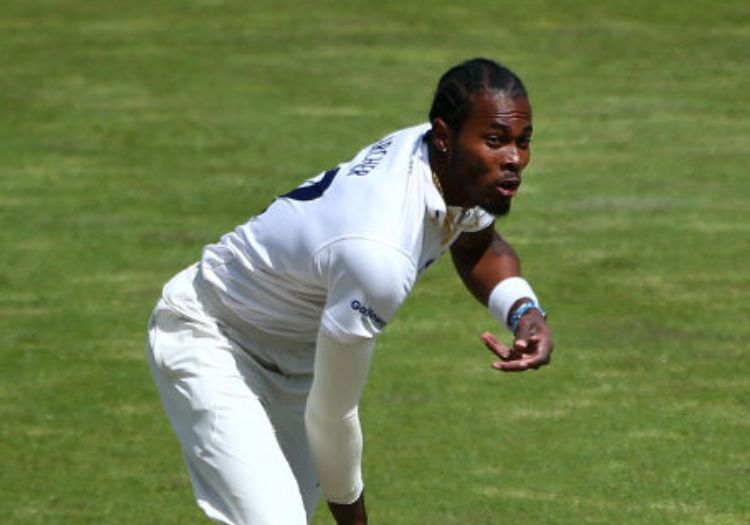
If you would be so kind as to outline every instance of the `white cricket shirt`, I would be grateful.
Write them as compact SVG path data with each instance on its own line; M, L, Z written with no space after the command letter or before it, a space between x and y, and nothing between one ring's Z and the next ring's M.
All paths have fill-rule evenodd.
M425 134L430 128L429 123L396 132L359 152L352 160L309 180L301 186L278 198L263 212L224 236L219 242L205 247L201 263L202 278L213 286L223 308L229 309L234 317L264 332L298 341L314 342L319 328L341 343L374 337L382 331L413 287L418 275L444 252L461 232L481 230L492 224L494 217L480 209L448 208L433 182Z

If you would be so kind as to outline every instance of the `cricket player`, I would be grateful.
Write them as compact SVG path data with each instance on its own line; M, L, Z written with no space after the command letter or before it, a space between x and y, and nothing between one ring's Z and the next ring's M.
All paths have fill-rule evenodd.
M522 81L508 69L488 59L473 59L451 68L440 78L427 123L392 133L345 161L274 200L267 209L204 249L200 261L177 274L166 286L150 320L147 349L152 372L168 417L179 440L199 507L216 523L239 525L304 525L310 522L321 491L338 525L367 524L361 467L362 439L357 410L378 335L385 330L422 273L449 249L456 269L468 289L514 337L508 348L487 332L480 339L499 359L491 365L499 371L514 372L538 368L549 363L553 345L545 314L529 283L520 276L519 258L495 230L495 218L508 213L529 160L533 113Z

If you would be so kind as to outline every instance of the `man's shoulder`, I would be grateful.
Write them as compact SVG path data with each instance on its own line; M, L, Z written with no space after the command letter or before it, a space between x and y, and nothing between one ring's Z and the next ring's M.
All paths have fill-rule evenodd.
M343 237L327 244L319 253L316 262L322 275L328 275L328 282L345 282L353 286L367 290L370 296L397 298L400 303L416 279L416 265L410 254L396 245L377 239L361 237Z
M317 250L319 254L324 252L347 265L367 266L372 265L378 266L415 268L415 263L410 253L397 244L380 238L364 235L345 235L336 239L332 239Z
M419 144L423 141L426 134L431 128L430 123L423 123L397 130L386 136L383 140L389 139L395 142L396 141L405 145Z
M407 162L415 150L422 142L426 132L430 129L429 124L421 124L412 127L400 129L385 136L361 150L351 161L343 165L343 170L349 175L364 177L375 171L382 171Z

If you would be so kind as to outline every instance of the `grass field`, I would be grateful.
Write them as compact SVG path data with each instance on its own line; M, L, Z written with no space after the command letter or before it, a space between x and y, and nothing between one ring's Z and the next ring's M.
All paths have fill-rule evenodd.
M0 6L0 522L4 524L205 524L195 505L179 453L151 382L143 352L145 324L164 280L199 256L200 249L302 180L342 160L389 131L424 120L437 77L455 61L483 54L511 65L527 82L535 112L534 158L512 216L498 226L522 255L525 270L549 312L557 343L554 363L544 371L512 376L493 373L477 334L493 325L488 314L463 291L447 259L428 272L382 339L362 408L370 521L376 525L531 524L740 525L750 523L750 273L750 97L750 7L746 1L660 1L398 2L178 0L114 2L4 0ZM322 506L314 524L332 523Z

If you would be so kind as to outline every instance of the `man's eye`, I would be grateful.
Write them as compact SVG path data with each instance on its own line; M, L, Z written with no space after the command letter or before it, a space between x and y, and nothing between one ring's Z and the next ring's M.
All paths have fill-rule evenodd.
M521 138L517 141L518 147L525 148L529 147L532 141L531 137L525 137Z
M487 136L485 140L486 140L486 143L490 146L497 146L502 144L502 138L499 136L494 135L490 136Z

